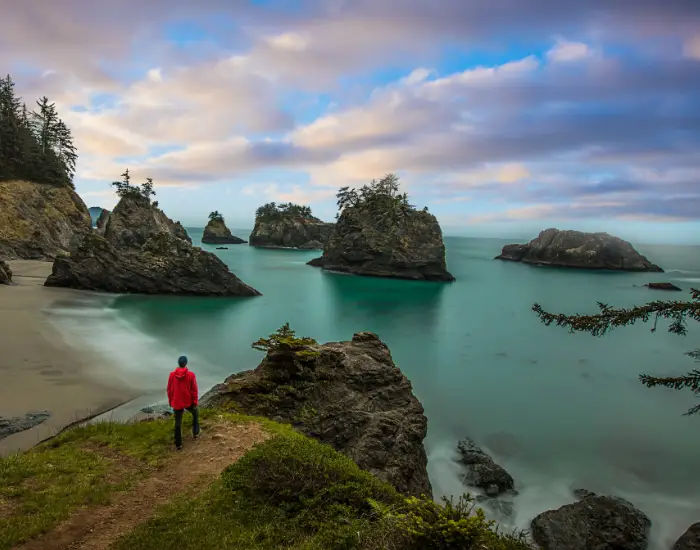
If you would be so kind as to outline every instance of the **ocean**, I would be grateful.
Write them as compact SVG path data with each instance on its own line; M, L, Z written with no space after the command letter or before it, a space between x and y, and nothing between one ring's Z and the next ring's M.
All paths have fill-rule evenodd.
M468 492L460 481L455 447L459 439L470 436L513 475L518 490L511 517L497 516L509 527L527 528L535 514L573 501L572 490L578 487L626 498L652 518L652 549L667 548L692 523L700 519L700 437L700 418L681 415L697 401L690 392L646 388L638 382L639 373L682 374L697 366L683 353L698 347L699 327L690 325L687 337L667 333L664 321L653 334L650 324L622 328L602 337L570 333L564 329L542 325L530 308L536 302L552 312L596 312L598 301L612 305L627 306L657 299L687 299L689 288L700 286L700 246L637 245L637 249L665 269L665 273L622 273L537 267L494 260L506 240L447 236L447 267L457 279L452 283L415 282L330 273L305 265L318 251L258 249L243 245L228 245L227 251L201 244L219 256L242 280L264 293L258 298L219 298L124 296L95 296L77 304L57 304L53 317L75 345L89 345L122 365L121 376L142 386L144 396L115 414L124 416L141 406L163 400L166 377L179 355L187 354L204 390L235 372L254 368L263 356L250 345L287 322L300 334L324 342L350 339L357 331L374 331L385 342L425 408L429 428L425 443L435 498ZM670 281L685 290L681 293L654 291L641 285L651 281ZM201 243L202 229L188 229L196 245ZM243 237L248 231L233 231Z

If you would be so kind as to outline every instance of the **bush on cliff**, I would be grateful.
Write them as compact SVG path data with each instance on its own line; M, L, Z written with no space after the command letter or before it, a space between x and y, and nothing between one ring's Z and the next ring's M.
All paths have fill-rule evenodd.
M286 203L276 204L275 202L271 202L259 207L256 211L256 220L274 220L286 217L299 218L313 218L311 208L307 206L298 205L293 203Z

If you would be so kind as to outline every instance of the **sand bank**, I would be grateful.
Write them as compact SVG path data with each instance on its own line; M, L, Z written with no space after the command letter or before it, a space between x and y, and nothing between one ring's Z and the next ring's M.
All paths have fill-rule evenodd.
M98 414L134 397L141 393L119 374L117 365L109 364L93 351L74 345L62 336L50 322L46 311L55 301L75 299L85 293L76 290L44 287L43 283L51 270L50 262L20 260L9 262L14 274L12 286L0 285L0 416L7 417L21 416L30 411L49 410L51 418L34 428L0 439L0 455L28 448L58 432L71 423Z

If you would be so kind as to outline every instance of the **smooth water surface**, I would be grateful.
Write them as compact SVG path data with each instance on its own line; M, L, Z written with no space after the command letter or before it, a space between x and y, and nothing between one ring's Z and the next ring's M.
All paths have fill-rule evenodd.
M263 297L238 299L126 296L115 298L99 322L73 323L71 331L107 353L117 353L141 378L145 391L159 391L177 355L187 354L203 388L223 380L229 373L254 368L262 357L249 344L288 321L299 335L311 336L321 342L350 339L354 331L375 331L389 346L396 362L411 381L429 420L426 448L435 496L463 493L453 453L457 440L468 435L484 447L515 477L518 492L512 524L525 528L536 513L573 501L570 489L579 487L627 498L649 515L653 522L654 548L666 548L690 523L700 520L700 478L696 474L700 458L700 417L681 416L694 402L691 393L645 388L637 381L638 373L683 373L695 366L682 352L699 347L697 326L684 337L665 333L665 326L651 334L649 324L625 328L600 338L541 325L530 308L534 302L561 312L595 312L596 301L625 306L656 299L687 299L688 294L653 291L641 286L648 281L671 281L685 290L700 285L700 247L638 246L640 251L667 270L662 274L616 273L538 267L493 260L505 240L447 237L448 267L457 279L455 283L433 283L361 277L326 272L305 265L318 251L256 249L245 245L228 245L228 251L202 245L220 256L240 278L263 293ZM200 243L202 230L191 229L195 243Z

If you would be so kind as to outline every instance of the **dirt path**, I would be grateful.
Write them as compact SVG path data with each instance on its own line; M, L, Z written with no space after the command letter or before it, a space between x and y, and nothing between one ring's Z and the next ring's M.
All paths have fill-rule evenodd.
M183 451L173 453L164 466L159 468L146 478L138 482L126 492L114 494L109 505L78 510L71 517L43 536L16 547L16 550L105 550L122 535L131 531L137 525L151 518L160 506L170 501L180 493L191 494L203 490L224 468L238 459L256 443L265 440L268 436L258 423L214 424L196 442L186 438Z

